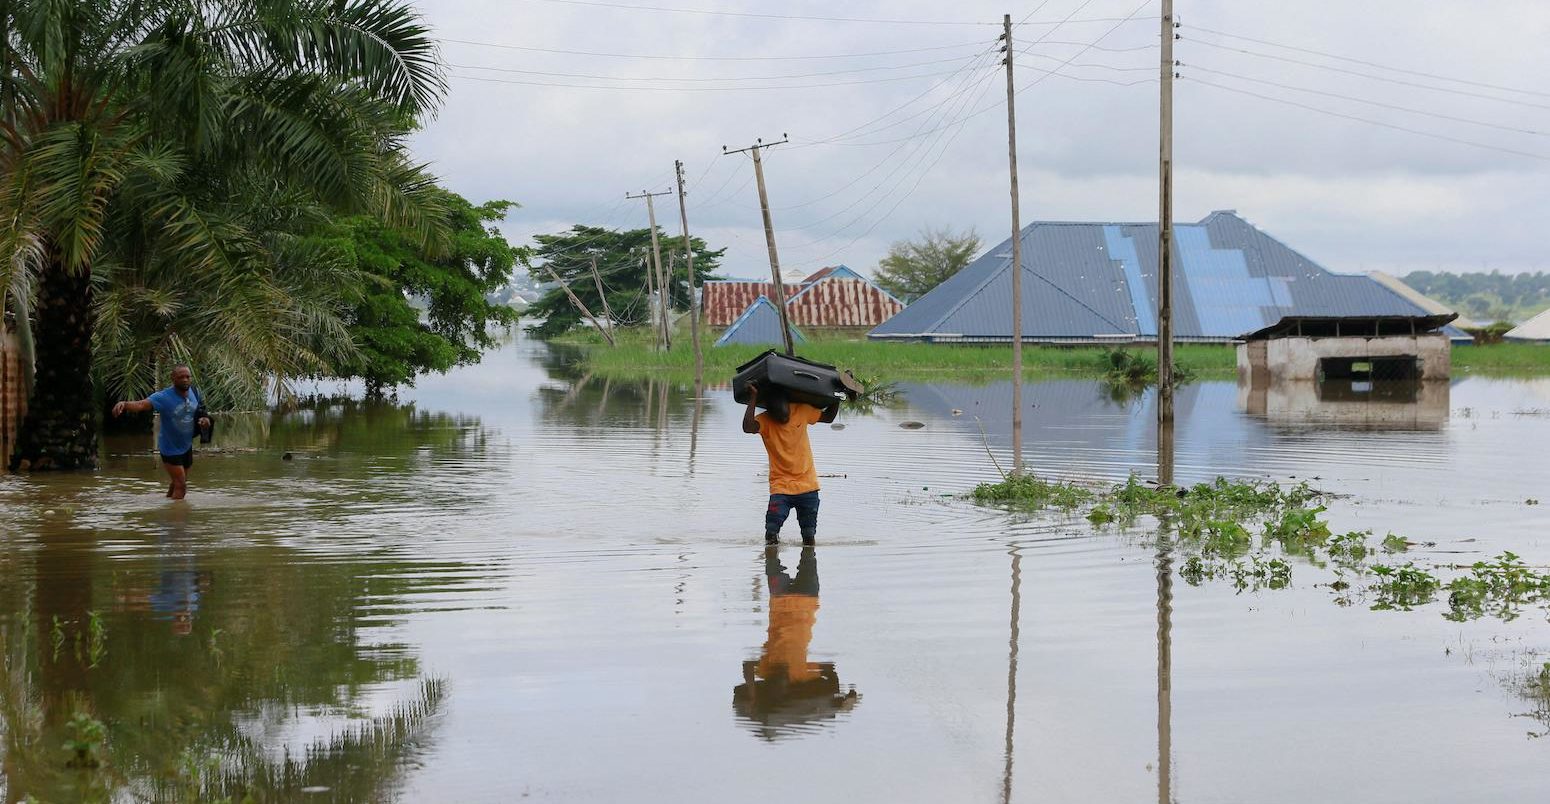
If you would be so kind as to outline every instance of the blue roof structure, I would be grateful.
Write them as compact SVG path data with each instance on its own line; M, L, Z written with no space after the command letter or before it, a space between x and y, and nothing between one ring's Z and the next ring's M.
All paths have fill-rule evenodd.
M756 345L781 345L783 341L781 334L781 321L778 309L765 296L760 296L746 308L743 312L725 331L712 346L719 347L731 344ZM792 340L797 343L805 342L805 338L795 327L791 327Z
M1217 211L1198 223L1174 225L1174 333L1177 341L1225 342L1276 323L1286 316L1424 316L1429 312L1368 276L1334 274L1229 211ZM1157 223L1036 222L1022 229L1023 313L1024 340L1068 343L1157 339ZM972 342L1011 341L1011 242L1008 238L871 332L869 338ZM1464 332L1448 326L1449 337L1468 338Z

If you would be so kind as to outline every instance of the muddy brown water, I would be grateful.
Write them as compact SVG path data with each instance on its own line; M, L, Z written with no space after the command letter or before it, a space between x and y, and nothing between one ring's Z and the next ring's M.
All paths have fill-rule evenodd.
M1240 593L1224 582L1184 583L1140 531L1102 529L1065 515L1013 516L950 497L996 475L986 450L1006 464L1009 387L902 383L900 402L812 434L824 486L818 549L762 548L763 454L724 392L588 377L543 345L519 340L472 368L425 380L394 404L324 403L287 416L234 416L194 465L189 502L168 504L149 437L110 439L98 474L0 478L0 637L6 661L0 705L5 800L204 800L238 789L272 801L1068 801L1547 801L1550 787L1550 713L1523 692L1523 677L1550 658L1550 623L1535 609L1514 620L1447 621L1436 606L1396 612L1333 604L1320 569L1298 565L1291 589ZM1342 494L1328 513L1336 530L1370 529L1428 543L1410 557L1465 563L1509 550L1550 565L1546 509L1525 501L1549 498L1550 381L1465 378L1446 388L1368 402L1361 388L1240 391L1234 383L1202 382L1180 392L1174 452L1180 482L1233 476L1310 483ZM1045 475L1110 481L1157 472L1151 398L1115 396L1091 381L1059 379L1029 385L1028 462ZM106 724L95 771L65 767L76 712Z

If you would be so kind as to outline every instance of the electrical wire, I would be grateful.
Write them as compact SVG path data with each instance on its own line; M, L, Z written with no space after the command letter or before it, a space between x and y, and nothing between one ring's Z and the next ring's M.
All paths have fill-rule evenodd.
M1472 97L1507 104L1550 110L1550 105L1534 103L1464 90L1435 86L1358 71L1314 62L1195 39L1190 39L1191 43L1226 51L1240 53L1258 58L1267 59L1398 85L1461 96Z
M1334 111L1290 100L1214 83L1196 78L1189 78L1193 83L1296 107L1326 115L1436 139L1543 161L1550 161L1550 155L1533 153L1450 136Z
M681 8L624 4L591 0L535 0L541 2L562 5L596 7L642 12L654 12L764 19L804 21L941 26L965 26L998 25L1002 23L967 21L900 19L794 15Z
M969 61L978 57L972 55L894 65L885 65L828 71L774 75L714 77L640 76L627 76L543 71L449 63L447 66L464 69L474 69L505 73L598 80L638 82L674 82L723 83L741 81L766 81L787 80L902 69L911 69L919 67Z
M912 75L847 81L771 86L685 87L627 86L596 84L576 84L509 79L491 78L455 73L450 77L487 83L578 89L673 92L721 92L772 91L802 89L811 89L905 81L951 74L953 70ZM448 64L459 69L479 69L486 70L497 69Z
M1212 35L1274 47L1410 75L1466 85L1534 96L1550 98L1550 92L1536 91L1458 78L1450 76L1387 65L1372 61L1291 45L1190 25L1189 29L1196 30Z
M686 61L755 61L834 60L910 54L933 51L948 50L983 45L981 41L903 49L841 54L824 54L773 56L709 56L625 53L574 50L517 45L471 40L443 38L442 42L472 46L562 55L649 60Z
M1293 85L1216 70L1194 64L1184 64L1179 65L1191 70L1264 85L1300 92L1334 98L1392 110L1511 132L1537 136L1550 136L1549 132L1506 125L1392 104L1360 97Z

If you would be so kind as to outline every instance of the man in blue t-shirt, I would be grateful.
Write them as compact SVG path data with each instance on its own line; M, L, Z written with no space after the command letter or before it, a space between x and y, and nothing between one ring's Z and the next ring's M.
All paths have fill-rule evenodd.
M112 413L116 418L126 411L139 412L153 410L160 415L160 425L157 442L164 468L168 472L171 482L166 496L177 501L186 497L187 474L193 459L193 440L197 431L207 429L211 423L208 418L195 416L203 405L197 391L192 388L191 370L186 366L179 365L173 369L171 377L172 385L143 400L130 402L120 401L113 406Z

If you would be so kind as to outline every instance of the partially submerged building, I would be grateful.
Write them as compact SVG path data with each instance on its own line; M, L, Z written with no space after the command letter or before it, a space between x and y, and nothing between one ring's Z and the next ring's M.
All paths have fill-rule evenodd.
M1452 314L1420 316L1343 316L1333 317L1287 316L1273 325L1243 335L1236 351L1239 375L1250 387L1293 381L1353 381L1358 383L1447 380L1450 373L1451 345L1442 328L1454 319Z
M779 346L783 344L781 333L781 319L778 308L767 298L760 296L754 300L714 343L714 348L734 344ZM794 325L790 330L793 343L805 342L805 338Z
M834 328L871 328L885 322L904 308L902 302L861 274L843 265L825 268L794 281L789 274L782 278L789 320L796 326ZM701 304L704 323L713 327L729 326L758 298L774 299L775 286L769 281L731 279L706 281L703 285Z
M1197 223L1174 225L1174 336L1178 342L1229 343L1295 315L1306 318L1416 318L1430 315L1429 311L1368 276L1333 273L1229 211L1217 211ZM1030 342L1069 344L1156 342L1157 335L1157 223L1036 222L1022 229L1023 340ZM1011 342L1011 239L1007 239L871 332L869 338L958 343ZM1469 339L1463 331L1447 327L1446 337Z
M1504 339L1513 341L1526 342L1550 343L1550 309L1547 309L1527 321L1504 334Z

